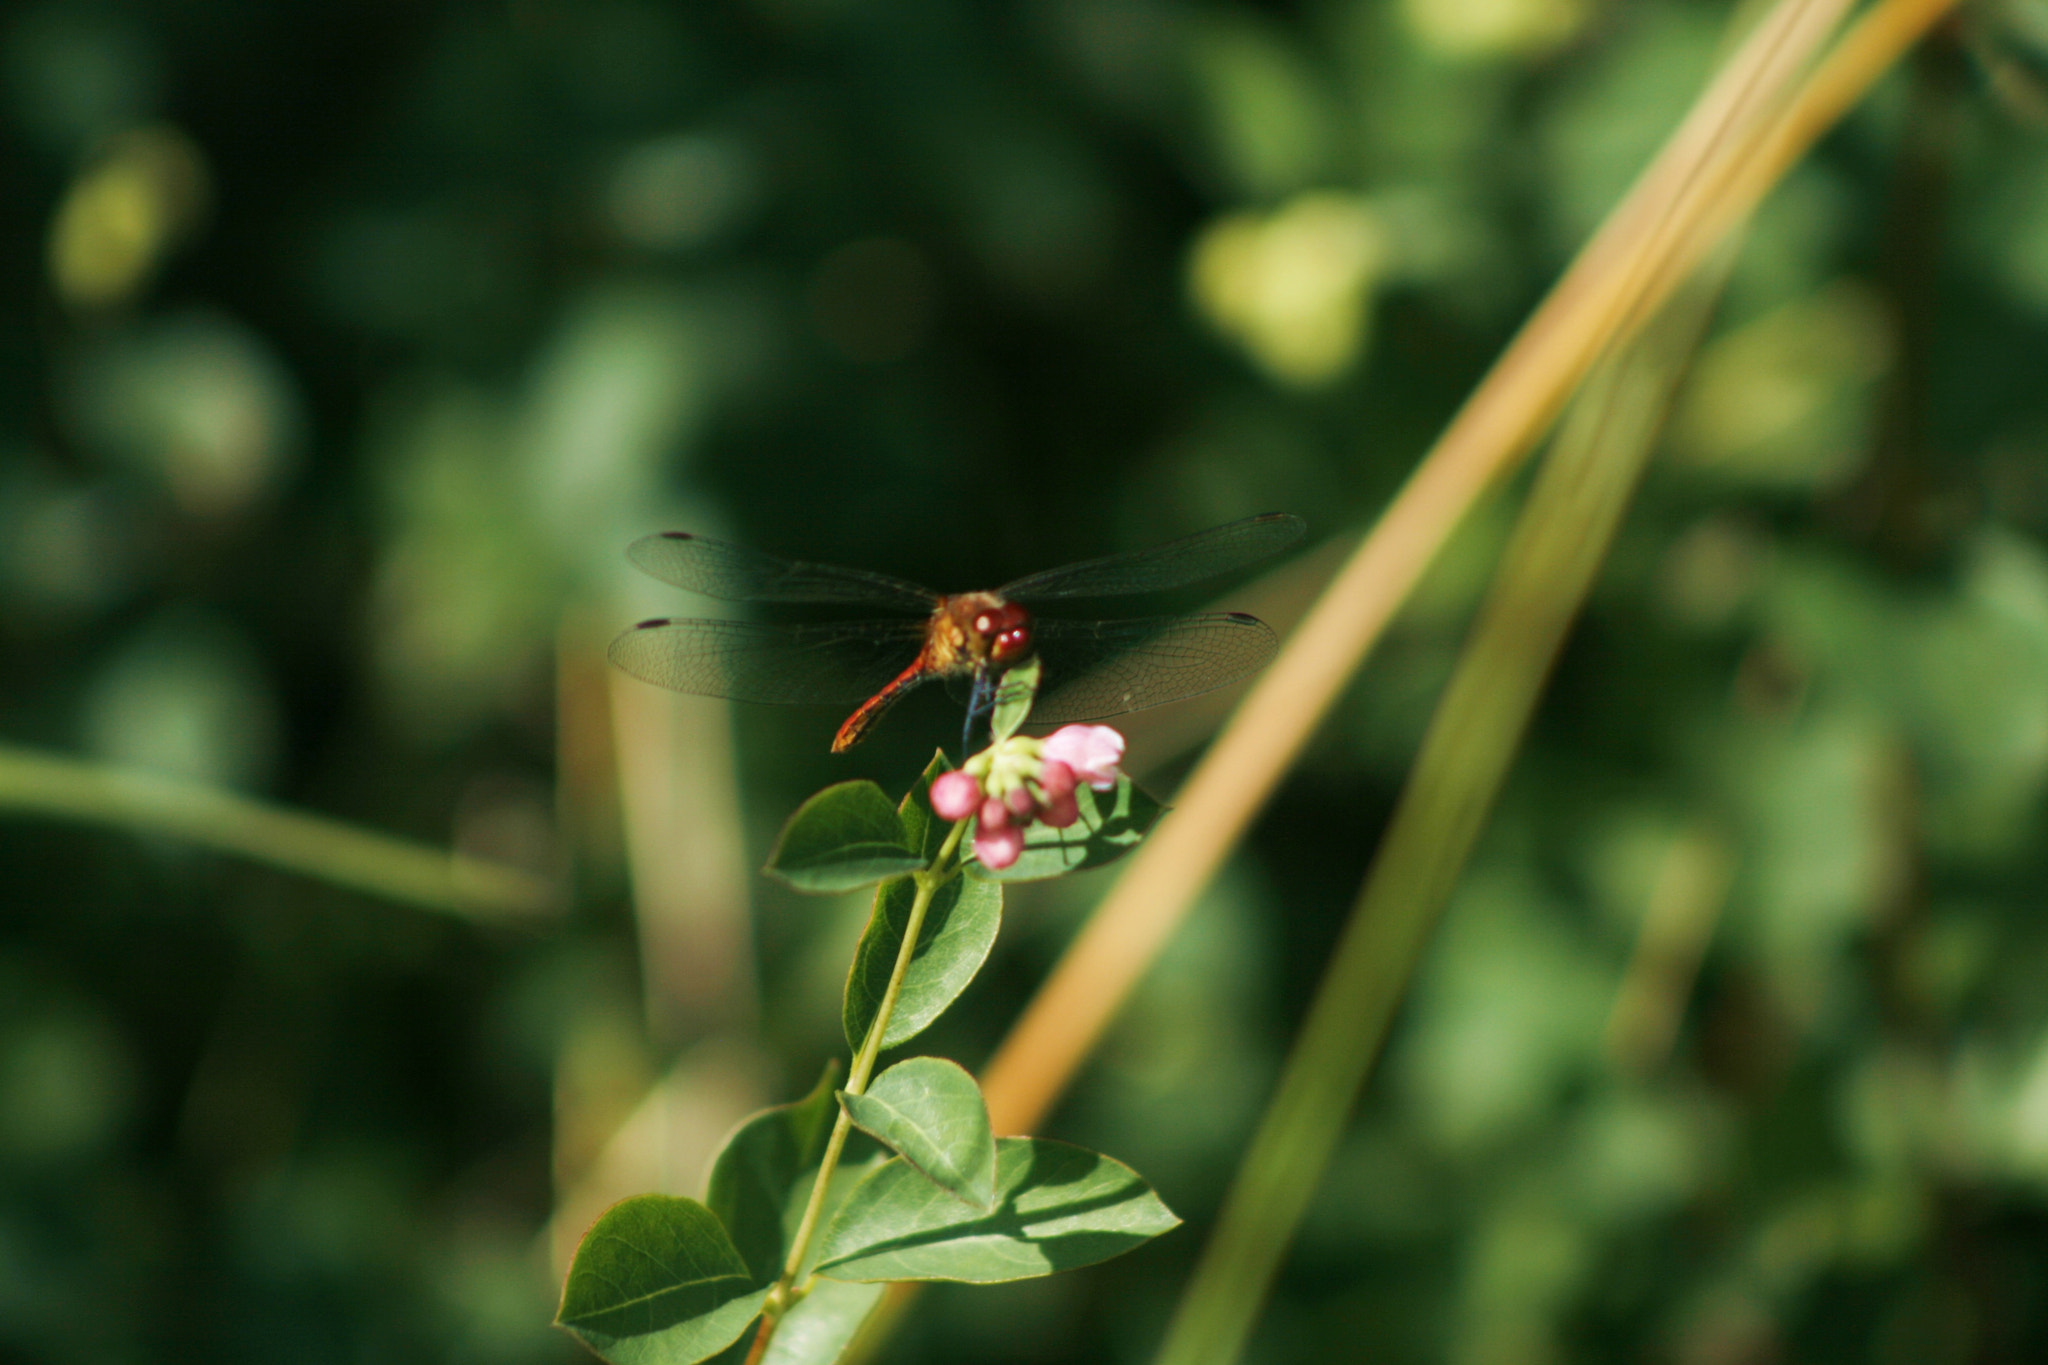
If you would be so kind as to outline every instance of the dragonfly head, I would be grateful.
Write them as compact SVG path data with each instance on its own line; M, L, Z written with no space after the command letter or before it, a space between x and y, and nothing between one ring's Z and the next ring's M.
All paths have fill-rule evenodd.
M991 592L952 595L942 599L934 614L924 662L937 674L964 674L991 667L999 671L1030 657L1034 644L1031 613L1026 609Z
M989 663L1001 668L1020 662L1031 654L1033 641L1030 613L1023 607L990 595L990 600L979 605L967 622L978 646L975 652Z

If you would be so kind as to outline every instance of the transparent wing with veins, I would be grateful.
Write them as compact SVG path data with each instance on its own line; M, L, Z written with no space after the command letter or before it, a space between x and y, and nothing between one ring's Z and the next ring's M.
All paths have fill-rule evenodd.
M996 590L1001 596L1025 603L1165 591L1206 580L1265 559L1301 538L1305 523L1291 514L1277 513L1246 518L1154 547L1076 563L1019 578Z
M847 603L929 614L939 595L914 582L863 570L786 559L711 538L676 531L645 536L627 548L628 559L647 573L674 586L724 600L769 603Z
M916 659L925 638L923 621L899 620L789 625L713 619L678 619L647 621L617 637L609 649L610 661L635 677L679 692L771 704L856 705L882 689Z
M1235 612L1096 622L1037 619L1038 647L1045 664L1046 679L1030 722L1056 724L1102 719L1191 697L1225 687L1261 669L1276 653L1278 642L1274 632L1257 618Z
M922 681L923 650L938 595L916 583L867 571L790 560L688 533L666 533L637 540L627 551L633 563L666 583L715 597L744 602L856 604L903 612L911 619L793 625L710 619L663 619L644 622L614 640L610 660L636 677L681 692L766 703L858 705L895 686L892 695ZM1052 724L1105 718L1197 695L1231 684L1262 667L1278 648L1274 632L1253 617L1229 613L1106 621L1034 620L1036 648L1046 665L1046 685L1031 720ZM1252 517L1157 547L1076 564L1015 580L997 592L1028 602L1160 591L1201 581L1263 559L1299 538L1303 523L1290 515Z

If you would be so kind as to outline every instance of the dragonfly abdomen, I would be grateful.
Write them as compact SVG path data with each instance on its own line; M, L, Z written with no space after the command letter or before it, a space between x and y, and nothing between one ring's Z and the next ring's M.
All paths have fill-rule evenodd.
M856 709L841 726L835 736L831 748L834 753L842 752L860 742L868 731L897 700L928 678L937 675L928 662L928 647L901 673Z

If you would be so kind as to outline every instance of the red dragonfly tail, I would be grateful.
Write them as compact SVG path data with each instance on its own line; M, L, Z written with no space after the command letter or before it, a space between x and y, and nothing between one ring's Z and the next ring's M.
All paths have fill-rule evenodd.
M896 701L930 675L925 655L921 652L917 659L899 675L861 705L840 727L831 746L833 753L843 752L862 740L869 730Z

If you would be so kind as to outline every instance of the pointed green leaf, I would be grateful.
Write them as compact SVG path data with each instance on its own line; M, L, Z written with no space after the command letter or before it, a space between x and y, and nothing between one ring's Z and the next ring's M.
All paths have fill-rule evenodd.
M841 892L904 874L923 865L923 859L912 850L895 807L875 783L863 780L843 783L826 788L802 804L785 825L764 870L800 891L820 893Z
M628 1199L609 1209L585 1235L572 1262L556 1322L614 1365L690 1365L714 1355L735 1341L758 1314L769 1287L758 1286L715 1214L695 1200L652 1194Z
M968 874L986 881L1021 881L1041 879L1106 865L1136 848L1164 812L1166 808L1123 775L1113 789L1100 793L1084 785L1075 790L1081 818L1062 831L1039 823L1027 828L1023 850L1016 862L1004 869L992 871L977 862L968 864Z
M727 1348L705 1361L700 1365L745 1365L760 1327L759 1320L752 1324Z
M723 1225L757 1286L772 1284L782 1270L793 1228L788 1211L793 1187L801 1183L806 1194L834 1115L833 1089L838 1078L837 1064L829 1065L810 1094L795 1103L769 1108L749 1117L730 1136L713 1162L706 1203Z
M838 1097L854 1124L886 1145L935 1184L982 1213L994 1209L996 1150L985 1103L974 1078L956 1064L941 1058L920 1057L907 1060L883 1072L862 1095L840 1092Z
M936 857L951 827L951 823L936 816L930 808L929 792L932 781L953 767L942 750L937 752L916 783L899 804L897 813L903 825L907 847L921 855L922 865L929 866Z
M990 723L991 743L999 743L1015 734L1024 723L1035 700L1041 677L1041 661L1035 656L1030 659L1005 671L997 684Z
M917 1034L939 1016L968 985L991 950L1001 924L1002 889L993 883L954 876L934 894L884 1039L884 1046L896 1046ZM875 907L849 973L843 1008L843 1021L849 1044L857 1052L880 1006L915 899L915 884L908 878L878 887Z
M852 1281L935 1280L994 1283L1038 1276L1097 1262L1130 1250L1180 1222L1135 1171L1107 1157L1043 1138L1004 1138L998 1142L997 1207L992 1214L981 1214L942 1196L900 1157L878 1167L849 1195L824 1234L817 1265L820 1275Z
M886 1288L880 1283L851 1283L822 1279L816 1281L809 1293L781 1318L761 1365L830 1365L839 1360Z

